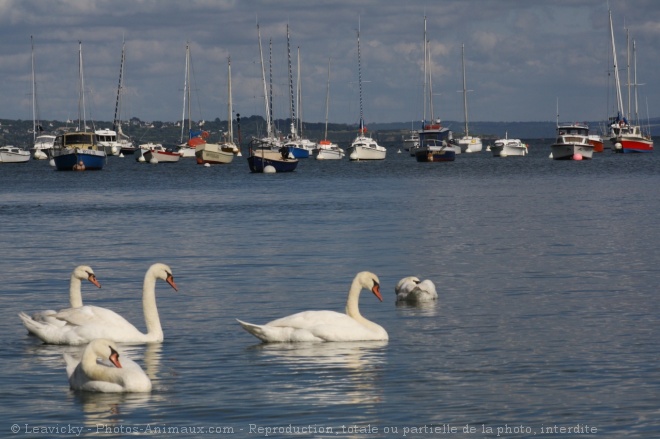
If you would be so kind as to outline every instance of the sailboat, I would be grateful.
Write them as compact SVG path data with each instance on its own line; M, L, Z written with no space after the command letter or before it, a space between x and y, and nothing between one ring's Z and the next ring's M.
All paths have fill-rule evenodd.
M239 152L239 148L235 144L233 140L233 126L232 103L231 72L231 59L228 57L228 128L225 142L221 144L209 143L203 143L198 145L195 152L196 162L199 164L224 164L231 163L235 155Z
M34 56L34 47L33 38L31 35L31 43L32 87L33 130L33 147L29 150L34 160L45 160L52 156L54 144L56 136L51 134L43 134L43 128L40 121L38 107L36 80Z
M345 155L344 150L334 143L329 140L327 135L328 131L329 94L330 86L330 58L328 61L328 74L326 94L326 104L325 127L324 140L322 140L318 143L316 159L321 160L342 159Z
M288 148L284 148L279 140L275 137L272 122L272 97L270 100L266 81L265 70L259 24L257 24L259 46L263 85L264 89L264 100L266 112L266 118L267 130L266 137L261 138L255 137L250 141L249 147L248 164L251 171L255 173L272 172L291 172L295 170L298 163L298 159L289 157L289 153ZM270 51L272 60L272 42Z
M482 149L482 140L478 137L470 136L469 132L468 119L467 99L466 72L465 67L464 44L462 46L462 63L463 85L462 93L463 91L464 119L464 134L462 137L453 139L454 143L459 146L462 153L480 152Z
M433 107L432 73L430 55L426 33L426 15L424 18L424 42L423 46L424 58L424 88L423 97L424 104L422 129L418 132L419 136L419 143L416 148L411 148L411 155L415 156L417 162L449 162L455 160L455 155L460 152L460 148L449 143L452 137L452 132L447 128L442 126L440 119L434 120ZM431 123L427 123L426 119L427 103L427 90L428 92L428 104Z
M384 160L386 157L386 149L370 137L366 136L367 130L364 124L363 111L362 83L361 66L360 37L360 30L358 26L357 37L358 71L359 100L360 102L360 117L358 134L346 152L348 154L351 161L370 160Z
M94 133L87 131L87 126L85 104L82 44L83 43L79 42L79 100L78 109L79 111L77 131L65 133L56 137L53 159L57 170L63 171L70 170L101 170L105 164L107 155L103 148L99 148L96 142L96 137Z
M290 154L297 158L308 158L317 147L316 143L303 137L302 132L302 106L301 83L300 49L298 46L298 61L297 65L298 73L297 80L295 104L294 105L293 86L293 81L291 64L289 28L287 24L287 47L288 55L289 77L291 105L290 104L291 124L290 133L284 145L285 148L288 148ZM296 104L300 116L296 119Z
M130 138L122 132L120 110L121 112L121 99L123 91L123 79L125 56L125 40L122 45L119 80L118 83L116 103L112 129L103 129L95 130L96 139L99 147L103 147L108 156L114 155L133 154L136 148Z
M182 158L195 158L196 146L205 142L209 135L208 131L198 130L192 131L192 125L190 107L190 69L191 65L190 54L190 44L187 42L186 47L185 74L184 77L183 102L183 106L181 128L181 135L179 149L179 153ZM188 117L188 137L184 139L186 116L186 112Z
M650 133L645 133L637 123L630 120L630 99L629 100L628 116L624 117L624 112L620 81L617 60L613 28L612 14L610 9L609 14L611 41L614 66L613 66L615 81L617 104L617 116L610 118L610 141L614 148L614 152L622 153L649 152L653 152L653 142ZM635 77L634 81L635 93L635 119L637 119L637 90L636 67L636 54L635 57ZM630 98L630 79L628 82L628 93Z

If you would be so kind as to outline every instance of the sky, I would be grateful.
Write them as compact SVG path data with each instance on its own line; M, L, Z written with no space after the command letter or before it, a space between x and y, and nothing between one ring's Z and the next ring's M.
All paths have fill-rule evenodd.
M38 110L41 120L77 119L79 111L79 41L82 45L86 120L113 120L119 80L122 40L126 46L122 98L122 120L137 117L144 121L174 121L182 120L186 44L191 45L191 115L193 120L227 120L227 64L230 57L234 114L266 116L257 27L259 23L267 79L272 61L274 119L290 117L290 91L287 42L288 25L294 89L297 83L299 51L302 105L294 110L306 122L325 122L329 65L330 69L328 118L330 122L358 124L361 106L365 123L416 122L423 118L424 75L423 24L426 15L434 117L444 120L464 120L461 48L464 44L469 121L555 121L558 107L561 121L601 121L615 110L608 8L612 10L618 62L627 107L626 34L635 44L640 118L660 116L660 80L657 74L660 57L660 0L645 0L316 0L0 0L0 119L32 120L32 94L31 39L33 35ZM357 48L358 27L360 35L362 106L360 102Z

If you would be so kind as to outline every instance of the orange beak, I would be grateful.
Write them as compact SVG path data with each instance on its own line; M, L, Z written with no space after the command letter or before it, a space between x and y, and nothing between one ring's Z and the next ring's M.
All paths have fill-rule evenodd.
M116 367L118 368L122 368L122 366L120 362L119 361L119 354L115 350L111 348L111 354L109 358L110 362Z
M383 299L380 292L379 284L377 283L375 283L375 284L371 291L382 303Z
M88 273L88 281L95 285L97 288L101 288L101 284L98 281L93 273Z
M171 274L168 274L166 281L175 291L178 291L178 289Z

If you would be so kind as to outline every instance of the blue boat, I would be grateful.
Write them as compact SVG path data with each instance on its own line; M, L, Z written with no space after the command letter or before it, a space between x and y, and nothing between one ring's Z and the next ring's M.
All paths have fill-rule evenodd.
M456 153L460 151L460 147L454 145L449 143L452 138L452 132L447 128L441 127L439 120L434 123L423 125L423 129L418 132L419 136L419 146L414 150L414 154L418 162L442 162L455 161Z
M53 159L57 170L61 171L82 170L101 170L106 162L107 156L103 147L99 148L96 143L96 138L93 132L73 132L60 135L56 138Z
M107 155L104 147L97 144L97 137L94 132L81 131L86 128L86 121L84 118L84 87L83 70L82 43L79 41L79 103L83 103L79 107L78 130L60 135L56 138L53 151L53 160L57 170L61 171L82 170L101 170L106 162Z
M289 148L283 147L276 149L269 147L260 140L256 139L251 142L249 153L248 162L251 173L263 173L266 166L272 166L276 172L291 172L295 170L298 164L298 159L290 158L289 153Z

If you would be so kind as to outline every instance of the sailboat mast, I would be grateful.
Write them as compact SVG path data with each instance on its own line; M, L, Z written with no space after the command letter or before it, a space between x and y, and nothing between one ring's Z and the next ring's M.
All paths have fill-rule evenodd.
M267 134L270 138L272 131L271 122L269 110L269 100L267 87L266 82L265 69L261 39L260 30L259 24L257 22L258 37L260 57L262 73L262 79L264 90L264 97L266 118L267 128Z
M427 117L427 71L428 67L427 62L428 57L427 42L427 33L426 16L424 16L424 21L423 44L424 59L423 66L424 64L423 95L423 125L427 124L426 123Z
M612 15L610 9L609 13L610 29L612 47L613 59L613 68L614 72L616 89L617 107L618 112L620 117L623 117L623 102L621 92L620 79L619 75L615 43L613 29Z
M188 97L189 75L189 42L187 42L186 47L186 57L184 78L183 101L182 119L181 130L181 134L180 143L184 143L184 134L186 115L186 105ZM190 117L189 112L187 117Z
M632 95L631 91L630 62L630 48L629 29L626 29L626 40L627 46L626 50L627 64L627 86L628 96L627 117L630 122L631 120L631 99Z
M634 110L635 110L634 114L634 118L635 124L639 124L638 107L638 87L637 79L636 48L636 43L633 39L633 58L634 78L633 76L634 84Z
M113 125L113 130L117 131L117 130L121 131L120 123L120 119L121 97L123 85L123 76L125 56L125 41L123 41L122 46L122 52L121 57L119 78L117 94L115 111Z
M429 99L430 117L433 124L434 121L434 113L433 100L432 77L432 69L431 52L429 47L428 59L429 75Z
M33 145L36 141L37 133L37 125L36 94L36 83L35 72L34 53L34 49L33 36L31 36L31 57L32 79L32 101L33 123Z
M360 40L360 22L359 24L357 34L357 44L358 66L358 73L359 93L360 115L360 135L364 135L363 105L362 86L361 63Z
M79 100L79 116L78 120L79 124L78 129L80 131L87 129L86 122L85 102L84 91L85 86L84 85L83 59L82 54L82 44L80 40L79 43ZM81 118L82 118L83 128L80 127Z
M275 131L272 129L273 113L273 81L272 58L272 37L269 41L269 95L270 93L269 102L269 119L271 122L271 130ZM269 132L269 137L274 137L274 132Z
M228 56L228 137L228 141L233 144L233 120L232 97L231 74L231 60Z
M464 109L464 113L465 129L464 127L465 136L469 136L468 122L467 101L466 75L465 69L464 52L464 44L462 44L462 52L463 86L463 93Z
M302 100L301 77L301 67L300 48L298 45L297 50L297 99L298 117L297 122L298 120L298 133L301 138L303 136L302 109Z
M290 39L289 26L287 23L287 48L288 66L289 82L290 96L290 100L291 134L294 139L296 138L296 127L297 125L295 115L295 108L293 86L293 81L292 68L290 48Z
M327 140L328 124L329 102L330 80L330 59L329 57L328 64L328 73L327 80L326 101L326 108L325 125L325 129L324 140Z

